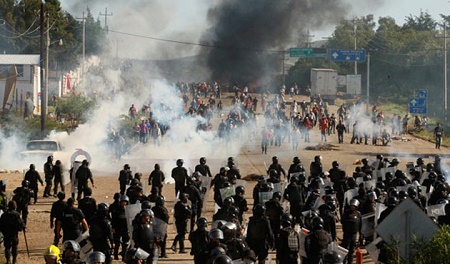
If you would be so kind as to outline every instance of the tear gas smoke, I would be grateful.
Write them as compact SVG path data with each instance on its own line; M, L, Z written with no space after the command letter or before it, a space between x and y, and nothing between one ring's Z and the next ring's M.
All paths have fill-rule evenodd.
M341 1L329 1L325 0L315 1L288 1L252 0L244 1L233 0L229 1L223 1L218 5L210 9L208 13L208 21L211 26L203 35L203 41L217 47L207 51L208 65L212 71L212 78L216 80L229 81L249 82L257 80L262 81L274 74L280 72L284 57L283 53L290 47L304 46L304 42L309 42L309 37L306 31L309 28L319 29L330 24L336 24L346 13L351 7Z

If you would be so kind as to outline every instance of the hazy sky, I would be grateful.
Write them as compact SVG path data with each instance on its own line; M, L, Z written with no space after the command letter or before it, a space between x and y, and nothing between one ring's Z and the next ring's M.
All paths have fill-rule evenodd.
M100 18L103 26L105 16L99 16L99 12L104 13L106 6L113 15L108 17L108 24L110 29L122 32L174 40L198 43L204 31L208 28L207 17L209 8L224 0L85 0L61 0L63 9L68 11L78 18L88 5L95 18ZM402 25L409 14L415 16L419 15L421 10L429 12L435 20L441 20L439 13L450 14L450 5L449 0L314 0L308 1L340 1L347 11L345 14L341 9L337 15L347 19L351 19L356 16L361 16L373 14L376 22L380 16L389 16L394 18L397 24ZM116 43L119 57L137 57L153 59L186 56L198 53L198 47L186 45L175 45L165 42L160 42L153 40L132 37L110 32L109 37ZM319 40L332 34L335 25L329 24L322 28L309 28L310 35L314 35L313 40ZM306 1L304 0L273 0L273 3L282 5L289 1ZM321 2L314 2L316 5Z

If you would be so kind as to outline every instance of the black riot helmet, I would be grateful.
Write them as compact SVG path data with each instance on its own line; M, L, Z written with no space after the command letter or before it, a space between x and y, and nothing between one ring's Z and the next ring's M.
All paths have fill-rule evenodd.
M197 221L196 223L198 228L206 228L208 224L208 222L206 218L204 217L200 217Z
M320 155L316 155L314 158L314 161L317 162L321 162L322 157Z
M299 156L298 158L297 156L293 158L293 162L294 164L298 164L301 163L301 159L300 161Z
M253 210L253 215L257 217L260 217L264 215L266 211L266 207L263 205L259 204L255 206Z
M318 216L314 217L311 221L311 226L313 230L322 229L324 224L324 222L322 218Z
M278 163L278 157L277 156L273 156L272 159L273 164L274 163Z
M23 188L24 187L29 187L30 183L28 180L23 180L21 184Z
M164 196L157 196L155 200L155 204L159 206L163 206L165 202L165 200Z
M183 159L179 159L176 161L176 165L178 166L182 166L184 163Z
M281 224L284 226L292 226L292 224L294 220L293 221L293 217L292 215L288 213L284 213L281 217Z
M332 167L334 168L338 168L339 167L339 163L337 161L333 161L332 163Z
M322 256L322 260L323 264L343 264L343 259L341 255L338 252L334 251L331 251L327 252Z
M204 165L205 163L206 165L206 158L205 157L201 157L200 160L200 164Z
M236 187L235 192L237 195L243 195L245 192L245 187L240 185Z
M281 192L277 191L278 192L274 192L272 198L273 199L281 200L282 195Z

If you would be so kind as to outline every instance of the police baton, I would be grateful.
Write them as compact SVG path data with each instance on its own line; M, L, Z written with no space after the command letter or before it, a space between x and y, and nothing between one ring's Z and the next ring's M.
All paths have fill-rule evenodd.
M26 247L27 253L28 258L30 258L29 247L28 246L26 234L25 230L23 230L24 238Z

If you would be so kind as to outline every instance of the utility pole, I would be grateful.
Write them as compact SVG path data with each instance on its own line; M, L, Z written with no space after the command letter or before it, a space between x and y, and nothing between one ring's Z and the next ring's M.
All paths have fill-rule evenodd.
M356 23L356 19L354 19L353 22L354 44L354 50L358 49L357 48L356 32L357 28ZM355 60L354 65L354 74L357 75L357 63Z
M443 114L445 122L447 119L447 78L447 44L446 27L446 23L445 19L443 24L444 26L444 116Z
M45 72L45 97L43 103L42 101L43 108L43 112L46 116L48 113L48 100L49 80L49 48L50 44L49 29L50 31L49 22L49 17L47 13L47 18L46 37L46 53Z
M86 74L85 73L85 50L86 38L85 40L86 34L86 21L85 14L83 11L82 16L82 18L75 18L78 19L82 19L83 26L82 29L82 75Z
M370 92L370 54L368 51L367 56L367 81L366 85L367 91L367 101L366 110L368 113L370 100L369 98L370 94L369 90Z
M45 76L44 71L44 5L41 1L40 10L40 89L39 89L41 93L40 96L41 104L40 108L41 120L41 139L45 138L45 117L46 108L44 112L43 106L43 104L45 100L45 96L44 81Z
M101 12L98 14L105 17L105 25L104 29L106 32L107 33L108 33L107 18L108 16L112 16L114 14L112 13L108 13L107 11L107 7L105 8L105 12L103 15Z
M312 38L316 36L314 35L310 35L310 33L309 29L308 29L306 37L307 37L307 43L306 41L307 47L308 48L312 47L311 46L311 42L312 43L310 40L310 38Z

